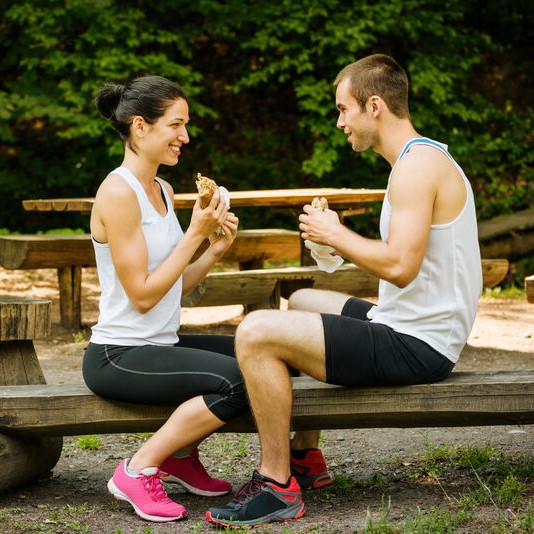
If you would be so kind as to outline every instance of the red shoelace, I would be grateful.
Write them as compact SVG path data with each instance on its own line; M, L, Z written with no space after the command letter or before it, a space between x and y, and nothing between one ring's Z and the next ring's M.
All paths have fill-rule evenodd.
M240 504L244 502L254 495L259 493L264 483L262 480L252 479L240 488L232 502L235 502Z

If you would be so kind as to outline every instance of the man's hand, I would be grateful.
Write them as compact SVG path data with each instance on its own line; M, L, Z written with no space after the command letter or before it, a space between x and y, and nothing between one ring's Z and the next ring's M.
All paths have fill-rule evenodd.
M342 225L336 212L330 209L320 210L307 203L303 208L304 213L299 216L299 228L301 232L301 237L319 244L334 246L336 248L331 239L333 235Z

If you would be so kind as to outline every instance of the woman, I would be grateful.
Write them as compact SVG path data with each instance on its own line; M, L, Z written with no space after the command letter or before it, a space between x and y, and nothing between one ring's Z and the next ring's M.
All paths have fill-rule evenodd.
M124 158L121 165L107 176L97 191L90 223L101 289L99 318L84 356L83 375L87 386L98 395L116 400L136 403L175 404L177 408L163 426L130 458L120 462L108 484L109 491L117 499L128 501L141 518L159 522L176 520L187 516L187 510L167 496L161 481L162 475L180 483L190 492L205 496L220 496L232 491L230 483L209 476L200 462L196 448L199 442L229 420L247 409L245 389L234 357L233 336L178 336L181 295L193 289L230 247L237 233L238 219L227 207L218 190L205 210L196 201L189 226L183 233L173 209L173 191L170 185L156 176L159 165L177 165L182 146L190 142L186 126L189 120L188 101L182 89L168 79L147 75L125 85L105 84L95 99L97 110L110 121L124 143ZM194 253L207 237L210 246L195 262L190 263ZM223 235L214 231L219 227L224 229ZM182 451L182 457L173 456L176 451Z

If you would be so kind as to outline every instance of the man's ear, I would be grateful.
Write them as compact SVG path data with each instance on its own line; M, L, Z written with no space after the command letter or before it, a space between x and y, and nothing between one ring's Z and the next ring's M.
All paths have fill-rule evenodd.
M371 95L373 96L369 97L367 105L368 105L368 111L375 117L376 117L380 114L382 110L384 105L384 101L383 100L380 96L376 95Z

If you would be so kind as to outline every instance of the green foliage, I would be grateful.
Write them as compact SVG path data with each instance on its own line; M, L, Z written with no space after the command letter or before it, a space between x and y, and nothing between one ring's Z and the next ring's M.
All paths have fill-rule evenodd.
M533 61L528 52L533 37L534 17L526 2L476 0L472 2L425 0L378 0L374 3L321 0L265 2L200 0L193 2L170 0L149 3L142 0L20 0L0 8L0 145L0 227L24 231L61 226L87 227L87 218L74 215L26 215L19 204L23 198L92 196L105 174L120 162L122 148L108 124L95 112L92 98L105 81L123 81L142 74L158 74L177 80L187 92L191 103L191 139L177 167L160 169L162 175L171 180L177 190L194 191L193 177L198 170L211 175L231 189L325 186L384 187L388 171L386 163L373 152L354 155L336 124L333 78L344 65L372 52L392 53L408 71L412 86L411 107L414 124L421 133L445 141L474 184L480 219L533 205ZM242 227L272 224L295 227L295 218L248 210L241 215Z

